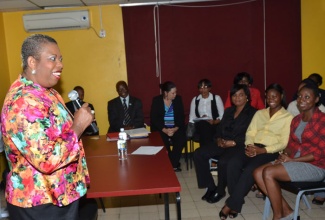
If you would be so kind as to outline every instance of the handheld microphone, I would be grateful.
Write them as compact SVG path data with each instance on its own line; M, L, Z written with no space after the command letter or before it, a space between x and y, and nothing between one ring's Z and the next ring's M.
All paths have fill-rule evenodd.
M80 109L81 107L80 101L79 98L78 92L74 90L73 89L70 93L69 91L68 97L72 102L76 104L77 109ZM95 122L92 122L90 125L94 133L97 133L99 131L97 125L96 126Z

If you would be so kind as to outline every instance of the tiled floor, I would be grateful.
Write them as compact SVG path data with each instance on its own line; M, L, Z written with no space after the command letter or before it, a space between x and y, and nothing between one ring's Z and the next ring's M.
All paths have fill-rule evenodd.
M101 208L99 208L98 213L99 215L98 220L155 220L164 219L164 206L163 195L160 199L159 195L147 195L143 196L122 197L108 198L103 198L106 208L106 213L103 212ZM226 198L215 204L210 204L201 200L201 198L205 191L204 189L198 189L196 180L195 169L186 170L186 165L182 158L181 162L183 171L176 174L182 187L181 196L181 201L182 219L193 220L212 220L219 219L218 214ZM263 211L264 201L255 197L255 193L251 192L246 197L242 212L236 219L241 220L261 220ZM325 220L325 205L319 206L311 204L312 207L309 211L301 201L300 220ZM175 195L170 193L170 219L176 219L176 212ZM292 207L295 197L292 193L285 192L285 196ZM1 191L1 201L4 205L3 193ZM310 201L314 196L308 196Z
M164 208L163 197L159 199L159 195L148 195L144 196L121 197L111 198L104 198L104 202L106 207L106 214L99 208L99 216L98 220L153 220L164 219ZM216 204L210 204L201 200L201 198L205 191L204 189L198 189L197 184L195 170L194 168L187 171L185 161L181 160L183 172L176 173L182 188L181 195L181 201L182 219L195 220L212 220L219 219L218 214L225 201L226 197ZM264 204L263 199L256 198L255 193L251 192L246 197L242 212L236 219L241 220L261 220ZM325 219L325 206L318 206L311 204L312 209L308 210L305 205L301 202L300 219L303 220L318 220ZM176 213L175 196L171 194L170 197L170 219L176 219ZM295 195L285 192L285 196L292 206L295 199ZM310 201L314 196L308 196Z

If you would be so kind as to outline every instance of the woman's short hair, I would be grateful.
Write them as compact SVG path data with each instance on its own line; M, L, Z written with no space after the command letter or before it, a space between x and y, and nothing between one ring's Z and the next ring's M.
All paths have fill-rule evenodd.
M273 83L271 84L266 88L265 93L266 95L268 91L271 90L275 90L280 93L281 97L281 106L285 108L287 107L286 100L285 92L281 85L277 83ZM268 105L267 106L268 108Z
M242 89L243 89L244 92L247 97L248 100L246 101L250 102L251 100L250 90L249 89L247 85L241 84L234 84L231 89L230 92L230 97L231 97L237 92Z
M250 85L254 84L253 83L253 79L252 75L251 77L249 73L245 72L241 72L239 73L234 77L233 84L239 84L240 81L245 77L247 78Z
M200 89L204 83L205 86L207 86L207 88L211 88L212 86L212 84L210 80L208 79L201 79L198 83L198 89Z
M177 87L176 86L173 82L169 81L167 81L165 82L161 84L160 83L160 88L162 93L167 92L168 92L172 89Z
M22 67L24 72L27 69L28 65L27 61L30 56L34 57L37 60L41 59L40 58L40 54L43 48L42 49L42 44L49 43L53 43L57 44L56 40L49 36L40 34L35 34L30 36L25 39L22 45L21 51Z

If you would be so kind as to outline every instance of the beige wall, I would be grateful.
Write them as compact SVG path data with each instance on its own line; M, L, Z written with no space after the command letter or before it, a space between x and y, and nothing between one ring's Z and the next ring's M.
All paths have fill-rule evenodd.
M325 86L325 0L301 0L301 13L302 35L302 68L303 78L307 78L309 74L316 72L323 76L323 85L321 86L324 90Z
M86 7L90 12L90 19L92 28L85 30L75 30L44 32L41 34L46 34L51 36L57 40L63 57L64 68L60 82L56 87L66 101L68 101L67 94L77 85L83 86L85 90L85 101L92 103L94 105L99 128L101 134L106 134L108 128L107 109L107 101L117 96L115 89L115 83L119 80L126 80L127 76L126 70L124 38L121 8L116 4L111 6L102 6L102 15L103 27L106 31L106 37L101 39L98 35L100 28L99 6ZM3 13L3 29L0 25L0 37L1 49L0 56L6 56L1 62L4 60L8 63L8 67L1 71L1 82L5 74L9 74L9 79L4 80L9 84L13 82L21 72L20 48L24 39L32 33L26 33L23 27L22 15L26 13L34 13L38 11L24 11L22 12L9 12ZM3 42L7 49L6 53L2 54L2 48ZM0 95L4 92L1 87ZM3 103L3 98L1 98L1 107Z

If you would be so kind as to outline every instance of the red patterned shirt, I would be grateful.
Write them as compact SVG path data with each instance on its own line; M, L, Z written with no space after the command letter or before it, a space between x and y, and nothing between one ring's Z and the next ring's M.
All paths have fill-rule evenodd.
M311 153L314 157L314 161L310 162L312 164L318 167L325 169L325 114L321 112L316 107L314 113L312 117L308 122L301 136L301 144L298 138L295 134L295 131L300 123L302 118L301 114L297 115L292 121L290 131L290 135L288 144L287 148L291 150L291 157L294 157L298 150L300 150L300 157Z

